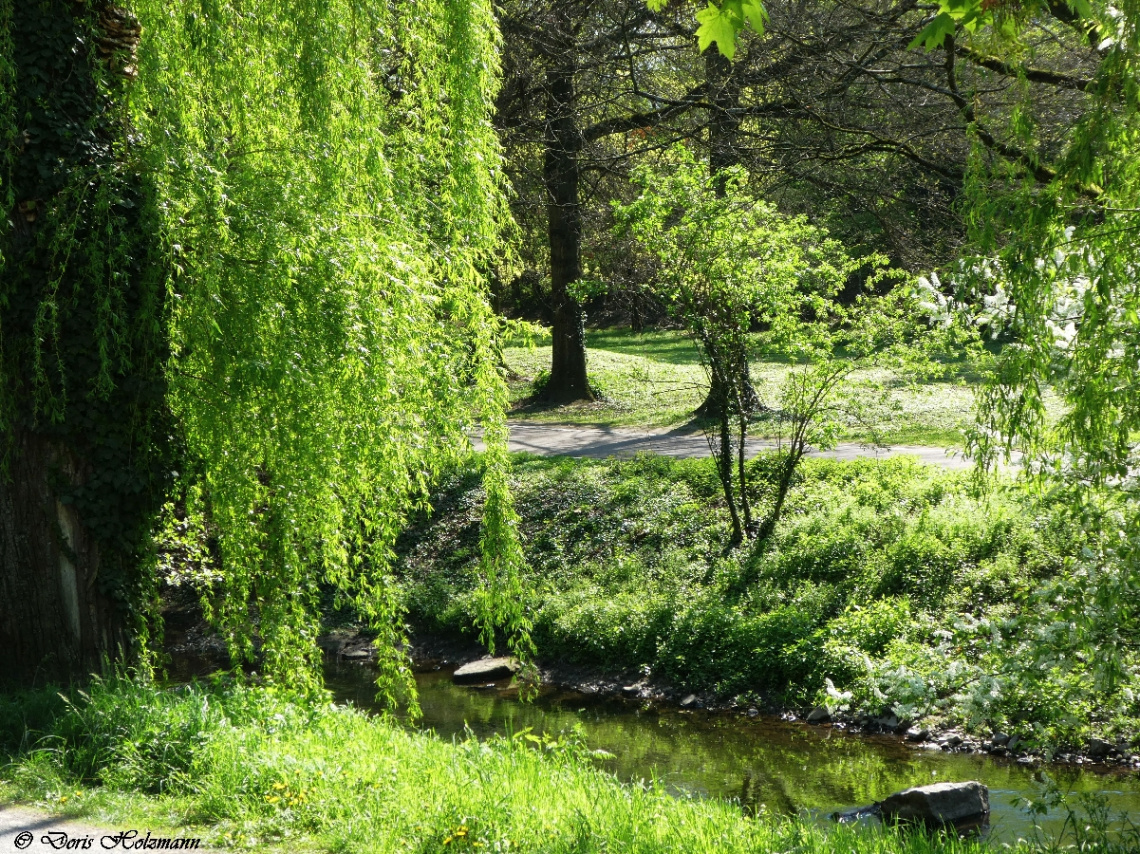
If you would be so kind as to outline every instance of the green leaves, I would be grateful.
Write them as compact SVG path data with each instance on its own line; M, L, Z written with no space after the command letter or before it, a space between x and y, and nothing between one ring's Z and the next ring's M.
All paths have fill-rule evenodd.
M492 361L497 326L480 271L493 267L506 214L498 141L488 115L498 80L495 19L489 2L388 4L333 0L264 0L253 13L222 2L203 15L196 0L139 0L133 5L145 28L138 79L130 102L143 174L153 177L158 204L156 234L180 248L166 333L173 345L168 402L197 473L221 560L214 612L236 655L253 651L249 608L256 607L268 676L295 685L314 678L317 598L320 590L331 588L376 631L383 692L392 699L412 686L403 653L403 606L389 568L393 544L408 514L421 507L441 468L470 451L466 431L479 418L493 449L488 461L486 625L507 624L512 650L526 654L526 621L508 606L516 599L519 558L509 491L505 490L504 386ZM386 87L394 79L404 94L394 101ZM392 61L378 76L378 56Z
M746 25L750 25L759 34L763 34L768 15L759 0L725 0L719 7L712 2L703 10L697 13L696 18L700 25L697 31L699 51L703 51L716 42L719 51L728 59L732 59L735 54L737 38Z
M940 12L918 35L910 44L909 48L925 47L927 51L933 50L941 46L947 36L953 36L957 26L957 20L947 12Z
M941 46L947 36L952 36L959 25L968 32L974 32L980 25L987 25L993 22L992 4L981 0L942 0L938 14L919 34L908 46L913 49L922 45L929 51Z

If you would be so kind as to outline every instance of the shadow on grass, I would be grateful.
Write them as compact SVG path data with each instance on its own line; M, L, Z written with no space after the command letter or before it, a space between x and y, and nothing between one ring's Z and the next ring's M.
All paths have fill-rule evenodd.
M625 329L589 330L586 335L587 348L603 350L626 355L636 356L660 362L677 365L700 365L699 354L693 342L680 331L672 330L664 330L635 333Z

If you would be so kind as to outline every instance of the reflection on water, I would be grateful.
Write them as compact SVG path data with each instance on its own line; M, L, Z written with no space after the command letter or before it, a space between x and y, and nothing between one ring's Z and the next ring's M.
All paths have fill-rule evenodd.
M520 703L510 690L453 686L448 673L436 671L417 676L424 726L443 738L462 737L468 728L479 738L527 729L556 736L580 726L587 746L615 754L604 765L624 781L657 779L671 792L720 797L739 797L745 772L751 774L751 799L769 811L788 813L804 811L821 818L839 810L875 802L895 791L932 782L978 780L990 788L991 841L1010 841L1030 834L1033 826L1025 814L1011 803L1016 796L1035 797L1034 768L995 758L914 749L891 737L855 736L827 727L811 727L766 716L751 720L736 716L697 712L645 712L623 702L589 697L573 692L546 691L532 703ZM1140 818L1140 780L1135 773L1098 773L1066 765L1048 769L1063 791L1102 793L1113 811ZM375 693L367 667L347 666L327 671L327 684L340 699L368 708ZM1062 818L1050 815L1043 823L1046 830L1059 831Z

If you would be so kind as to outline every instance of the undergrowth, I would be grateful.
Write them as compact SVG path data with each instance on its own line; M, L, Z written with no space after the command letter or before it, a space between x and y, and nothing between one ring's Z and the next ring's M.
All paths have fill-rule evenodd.
M1002 730L1038 746L1083 745L1090 735L1132 737L1140 711L1135 673L1106 692L1075 660L1040 666L1042 620L1055 608L1039 592L1068 573L1090 537L1065 501L1007 483L976 494L967 476L902 459L850 461L805 460L776 533L763 548L730 550L715 472L710 461L645 456L625 461L517 457L513 485L530 574L526 604L541 658L650 674L676 687L781 707L825 705L835 714L894 714L905 721L963 724L978 731ZM456 472L436 491L434 514L420 518L398 544L405 601L414 624L433 633L470 634L477 574L480 491L474 472ZM759 506L764 503L774 462L763 455L752 462Z

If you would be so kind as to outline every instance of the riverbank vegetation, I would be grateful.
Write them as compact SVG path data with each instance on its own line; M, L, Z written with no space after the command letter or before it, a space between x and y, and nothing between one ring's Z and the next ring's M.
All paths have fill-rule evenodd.
M587 851L656 852L802 852L816 854L967 854L989 850L982 841L872 826L823 826L780 816L745 817L737 802L673 797L653 782L625 786L606 773L574 734L539 739L526 732L484 741L471 739L450 743L312 696L299 701L280 691L225 681L168 689L136 681L114 679L62 696L48 690L0 698L0 755L9 752L13 761L0 771L0 797L16 796L87 820L176 828L217 848L375 852L513 851L558 854ZM1026 843L1014 847L1022 851L1046 850ZM1127 851L1123 842L1099 851Z
M1064 616L1080 605L1081 556L1101 549L1096 528L1081 523L1081 511L1064 493L1032 491L999 478L984 494L975 490L969 474L924 466L905 458L848 462L806 459L788 498L783 520L766 544L727 551L728 534L715 471L710 460L675 460L645 456L621 462L516 457L513 479L528 570L526 603L540 658L642 675L685 692L704 692L713 700L799 709L820 705L839 715L895 715L902 722L960 724L982 733L1005 731L1042 748L1083 747L1090 737L1132 739L1140 714L1135 677L1107 680L1088 660L1088 652L1065 632ZM433 634L470 635L471 598L478 593L478 529L481 495L475 471L457 471L435 495L435 511L413 526L399 542L403 597L413 623ZM770 500L778 460L764 455L750 463L757 507ZM1124 652L1123 670L1131 674L1134 652ZM1095 511L1110 517L1114 510L1109 501Z

